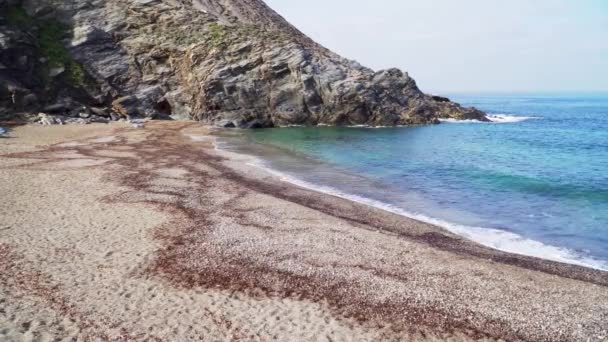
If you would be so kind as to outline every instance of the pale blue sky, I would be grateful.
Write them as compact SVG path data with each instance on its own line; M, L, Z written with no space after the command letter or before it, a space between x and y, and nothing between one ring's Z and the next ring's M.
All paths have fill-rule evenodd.
M342 55L375 69L398 67L409 72L423 89L430 92L487 91L608 91L608 0L341 0L266 0L267 3L310 37Z

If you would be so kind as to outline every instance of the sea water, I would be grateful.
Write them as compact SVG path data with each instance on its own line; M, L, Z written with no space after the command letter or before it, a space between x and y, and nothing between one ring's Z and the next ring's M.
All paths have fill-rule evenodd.
M438 125L386 128L350 127L294 127L244 131L231 138L219 139L219 147L257 156L257 165L268 169L293 183L371 205L437 225L493 248L565 262L608 270L608 94L496 95L456 95L452 99L468 106L474 106L489 113L494 123L446 121Z

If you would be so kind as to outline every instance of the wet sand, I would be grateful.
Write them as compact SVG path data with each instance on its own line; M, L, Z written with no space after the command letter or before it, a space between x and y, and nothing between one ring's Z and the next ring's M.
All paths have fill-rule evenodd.
M246 158L214 150L208 129L195 123L153 122L140 130L121 124L76 126L17 126L0 143L0 340L47 340L74 338L81 340L272 340L308 341L447 340L527 340L602 341L608 339L608 273L492 250L458 237L440 228L349 201L290 185L259 169L248 166Z

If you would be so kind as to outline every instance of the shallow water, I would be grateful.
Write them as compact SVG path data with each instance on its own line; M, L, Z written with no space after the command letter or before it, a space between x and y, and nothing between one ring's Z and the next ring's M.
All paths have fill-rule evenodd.
M562 261L608 269L608 231L608 95L574 95L456 95L451 98L466 105L473 105L492 114L497 123L461 122L445 122L440 125L396 128L300 127L269 129L242 132L231 138L220 139L220 147L259 156L259 165L270 168L292 182L373 205L439 225L495 248Z

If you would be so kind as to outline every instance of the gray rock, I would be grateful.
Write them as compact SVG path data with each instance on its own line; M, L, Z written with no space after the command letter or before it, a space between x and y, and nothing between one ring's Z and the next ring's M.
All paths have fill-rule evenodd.
M110 119L106 117L103 117L95 115L92 115L87 119L89 123L109 123L110 121Z
M235 128L238 126L231 120L221 120L217 122L216 121L215 126L222 128Z
M55 77L65 72L65 67L58 67L54 68L51 68L49 71L49 76L51 77Z
M32 93L30 93L23 96L22 103L25 108L29 108L37 105L38 103L38 99L36 95Z
M98 116L104 117L108 117L109 115L107 110L102 108L94 107L90 107L90 112Z
M43 108L44 112L53 113L63 113L69 111L71 107L67 104L62 102L58 103L57 103L49 105Z
M111 38L110 34L98 28L87 24L74 27L73 32L73 37L70 43L73 47L81 46L81 45L89 43L112 39Z

